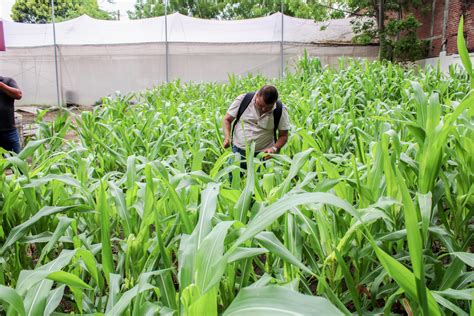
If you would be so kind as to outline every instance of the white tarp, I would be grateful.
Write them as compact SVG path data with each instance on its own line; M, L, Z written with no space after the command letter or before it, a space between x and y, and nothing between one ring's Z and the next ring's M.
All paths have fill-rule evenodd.
M355 46L350 43L353 36L350 18L317 23L313 21L284 16L279 13L260 18L234 21L207 20L194 18L175 13L167 17L168 62L169 80L178 79L185 81L225 81L230 73L239 74L260 73L270 77L278 76L281 72L282 47L285 63L292 62L306 50L311 55L321 57L324 63L335 63L339 56L374 58L377 54L377 46ZM96 20L86 15L75 19L55 24L61 100L68 103L91 104L103 97L118 90L124 93L149 88L166 80L166 49L165 16L141 20L115 21ZM24 91L23 104L56 104L56 88L53 26L49 24L26 24L4 21L7 52L0 52L0 75L15 77Z
M278 13L265 17L245 20L227 21L198 19L175 13L168 16L168 42L205 43L246 43L281 42L282 16ZM58 45L102 45L165 42L165 17L159 17L139 20L115 21L97 20L84 15L78 18L56 24L56 41ZM302 19L284 16L283 26L283 38L284 42L305 43L324 43L329 42L350 43L353 36L350 19L341 19L317 23L311 20ZM51 24L27 24L4 21L6 32L6 47L33 47L51 45L53 37L53 29Z
M442 51L438 57L431 58L418 60L416 63L422 67L430 66L434 68L438 68L443 72L448 74L451 67L456 67L463 68L462 61L460 55L456 54L452 55L446 55L446 51ZM469 56L472 64L474 64L474 53L470 53Z

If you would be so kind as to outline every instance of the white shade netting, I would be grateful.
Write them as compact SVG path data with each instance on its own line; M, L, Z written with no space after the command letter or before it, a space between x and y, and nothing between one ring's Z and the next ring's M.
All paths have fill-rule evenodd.
M308 55L320 57L324 64L335 64L340 56L368 58L377 58L378 46L358 46L351 43L353 35L350 19L333 20L319 23L313 21L274 14L263 18L233 21L206 20L188 17L177 13L164 17L126 21L103 21L84 16L55 25L57 54L58 80L61 102L84 105L94 104L103 97L118 91L125 93L151 88L167 80L225 82L229 75L262 74L270 78L279 76L282 72L282 64L290 71L296 60L307 51ZM15 77L25 95L20 104L52 105L57 103L56 74L53 28L52 24L35 25L4 21L6 52L0 52L0 75Z

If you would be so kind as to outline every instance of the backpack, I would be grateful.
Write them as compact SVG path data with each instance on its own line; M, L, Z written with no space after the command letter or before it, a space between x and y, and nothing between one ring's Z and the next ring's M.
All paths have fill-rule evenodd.
M253 98L255 94L255 92L251 92L246 94L241 103L239 107L237 115L232 125L231 140L233 137L233 135L235 127L240 119L242 115L247 108ZM279 123L282 115L283 105L281 101L277 99L276 106L276 107L273 112L274 120L274 137L275 143L277 140L277 132Z

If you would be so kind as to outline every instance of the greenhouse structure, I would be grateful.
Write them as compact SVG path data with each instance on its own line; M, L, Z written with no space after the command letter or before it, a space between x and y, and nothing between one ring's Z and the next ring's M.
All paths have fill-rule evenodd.
M306 52L310 56L319 57L324 64L335 64L341 56L375 59L378 53L378 46L361 46L352 43L353 33L349 18L318 22L286 16L279 13L260 18L232 21L204 20L175 13L167 16L131 21L110 21L98 20L85 16L55 24L26 24L4 21L6 52L0 53L0 71L16 78L25 91L29 92L19 104L55 104L59 101L64 104L90 105L117 91L124 93L150 88L160 83L177 79L184 81L209 81L222 82L227 80L229 75L262 74L269 77L277 77L282 74L282 69L291 70L296 60Z
M418 9L399 1L377 0L364 2L340 0L291 0L271 1L243 0L172 0L130 0L136 8L128 18L165 14L157 17L133 20L103 20L78 5L85 3L100 9L98 0L53 0L15 0L12 22L0 20L0 315L17 316L95 315L100 316L263 316L291 315L312 316L370 315L474 316L474 7L465 0L433 0ZM112 12L103 18L118 18ZM364 20L369 26L361 32Z

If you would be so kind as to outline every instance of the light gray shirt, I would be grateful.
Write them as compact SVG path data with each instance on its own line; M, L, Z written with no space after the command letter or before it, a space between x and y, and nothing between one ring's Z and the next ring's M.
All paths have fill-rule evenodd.
M271 110L261 115L255 105L256 93L255 95L250 103L235 126L232 142L232 144L242 149L245 149L246 143L255 142L255 150L260 151L271 147L275 144L274 139L274 119L273 112L276 107L276 103ZM290 128L289 115L286 107L283 107L282 115L279 123L278 130L289 130ZM237 116L238 110L245 94L239 95L226 112L234 118Z

